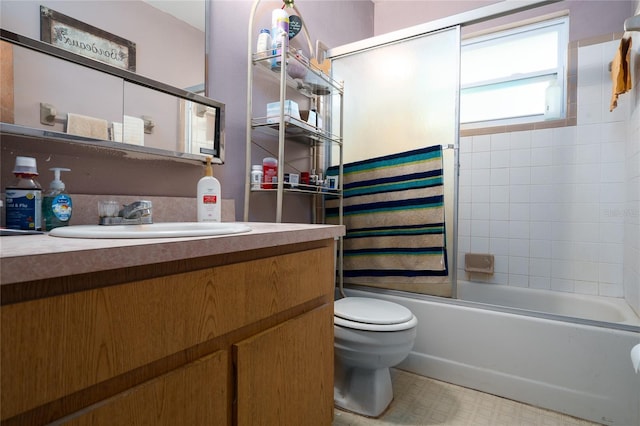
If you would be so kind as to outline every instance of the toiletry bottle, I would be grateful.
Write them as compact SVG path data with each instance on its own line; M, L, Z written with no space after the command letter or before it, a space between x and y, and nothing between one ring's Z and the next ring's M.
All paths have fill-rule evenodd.
M198 222L221 222L221 186L218 180L213 176L213 172L211 164L211 157L207 157L207 162L205 170L205 176L200 179L197 185L197 218Z
M269 29L261 29L257 41L257 47L256 51L259 58L263 58L271 54L272 44L271 35Z
M263 183L262 188L267 189L272 189L277 187L278 163L278 159L271 157L267 157L263 159Z
M252 165L252 169L250 177L251 187L252 190L257 190L261 189L262 184L263 180L263 167L260 165Z
M42 204L42 193L41 186L34 178L38 176L36 158L17 156L13 172L16 178L15 182L10 186L5 189L6 201L6 225L8 229L31 230L42 230L42 224L41 214Z
M286 54L288 48L289 32L289 15L284 9L274 9L272 12L272 22L271 37L273 49L272 54L276 56L272 60L272 70L276 71L280 71L283 52Z
M60 178L61 171L71 171L67 168L56 167L48 169L54 172L54 180L50 183L49 190L44 194L42 205L42 214L44 222L44 230L49 231L55 228L68 225L72 214L72 201L70 196L65 190L65 185Z

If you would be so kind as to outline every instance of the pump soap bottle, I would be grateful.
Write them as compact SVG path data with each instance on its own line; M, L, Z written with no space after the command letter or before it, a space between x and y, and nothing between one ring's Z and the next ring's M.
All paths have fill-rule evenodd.
M211 157L207 157L207 163L205 169L205 176L200 179L197 185L197 218L198 222L221 222L221 186L218 180L213 176L213 172L211 164Z
M44 230L49 231L57 227L68 226L72 213L72 201L70 196L65 190L65 184L61 181L60 176L62 171L71 171L67 168L56 167L48 169L54 172L54 179L50 184L49 189L43 198L42 207L42 214L44 221Z

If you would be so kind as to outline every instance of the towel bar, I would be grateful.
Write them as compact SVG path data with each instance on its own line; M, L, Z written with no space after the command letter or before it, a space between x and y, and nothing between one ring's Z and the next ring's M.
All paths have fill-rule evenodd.
M65 114L58 114L56 107L52 104L40 102L40 123L44 125L54 126L56 122L64 124L66 121ZM151 134L155 125L153 118L149 116L143 115L142 117L144 124L144 132L147 134Z

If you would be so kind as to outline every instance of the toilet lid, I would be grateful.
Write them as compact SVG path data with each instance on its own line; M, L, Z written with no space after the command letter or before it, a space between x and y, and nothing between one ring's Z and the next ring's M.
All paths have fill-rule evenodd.
M412 312L403 306L395 303L377 299L357 297L347 297L334 302L334 315L340 318L355 322L380 325L391 324L399 324L409 322L413 317Z

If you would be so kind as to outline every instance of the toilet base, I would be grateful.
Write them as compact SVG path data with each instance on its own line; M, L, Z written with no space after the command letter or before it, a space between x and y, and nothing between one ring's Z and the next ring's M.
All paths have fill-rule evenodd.
M391 378L389 368L369 369L354 367L347 368L341 367L336 363L335 369L334 388L334 404L339 408L369 417L378 417L387 409L393 398L393 394Z

